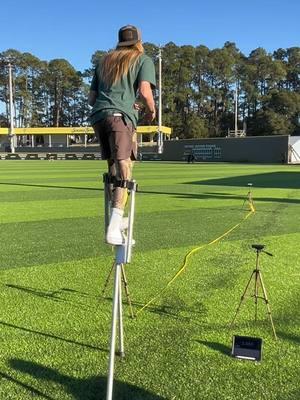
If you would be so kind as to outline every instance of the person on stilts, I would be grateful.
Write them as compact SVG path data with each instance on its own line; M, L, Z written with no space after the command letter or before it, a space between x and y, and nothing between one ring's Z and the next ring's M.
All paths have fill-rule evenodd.
M111 185L111 199L112 205L110 218L106 233L106 243L113 245L121 245L125 242L122 233L122 222L128 195L128 183L131 179L133 163L137 158L136 128L138 119L138 112L139 108L136 103L138 95L145 107L145 119L149 122L153 121L156 115L155 105L152 90L156 85L154 64L150 57L144 54L140 31L131 24L120 28L118 35L119 40L116 49L104 55L100 60L95 70L90 89L89 98L89 104L92 108L90 120L101 147L102 159L107 160Z

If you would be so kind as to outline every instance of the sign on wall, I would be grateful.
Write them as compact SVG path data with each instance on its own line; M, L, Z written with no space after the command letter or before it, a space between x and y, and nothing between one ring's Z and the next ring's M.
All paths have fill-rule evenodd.
M222 157L222 151L221 147L214 144L188 144L184 145L184 160L186 160L190 155L194 156L196 162L197 161L214 160L219 161Z

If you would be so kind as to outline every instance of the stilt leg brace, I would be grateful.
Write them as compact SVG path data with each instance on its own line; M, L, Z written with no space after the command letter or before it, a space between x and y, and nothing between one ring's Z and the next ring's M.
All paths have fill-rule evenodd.
M128 200L128 196L132 190L136 189L136 185L131 181L118 178L115 178L113 185L114 189L113 202L113 207L124 209L126 206Z
M117 178L113 177L113 183L114 187L117 187L125 189L126 187L130 192L131 190L138 191L138 186L136 182L135 181L123 180L118 180Z
M106 230L105 228L106 243L123 247L122 263L130 262L131 254L131 248L134 244L134 241L132 237L135 201L135 193L138 187L136 181L124 180L119 179L109 173L105 173L103 176L103 180L105 187L105 212ZM115 207L109 200L109 192L110 186L124 190L127 199L127 193L131 193L128 214L128 218L123 218L123 209Z
M114 176L108 173L104 173L103 176L103 181L105 185L113 184L114 187L125 188L123 189L127 188L130 192L131 190L138 191L138 186L136 182L135 181L125 180L120 180L115 177L117 176Z

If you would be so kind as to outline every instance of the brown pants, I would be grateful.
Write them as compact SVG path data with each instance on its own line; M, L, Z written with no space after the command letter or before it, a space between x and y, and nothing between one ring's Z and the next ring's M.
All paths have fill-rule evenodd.
M132 176L133 160L136 160L137 147L136 138L136 133L131 124L126 124L122 116L110 116L96 123L93 127L101 146L102 159L106 159L108 164L108 172L118 180L130 180ZM111 189L112 208L124 209L127 201L128 195L127 189L117 187Z

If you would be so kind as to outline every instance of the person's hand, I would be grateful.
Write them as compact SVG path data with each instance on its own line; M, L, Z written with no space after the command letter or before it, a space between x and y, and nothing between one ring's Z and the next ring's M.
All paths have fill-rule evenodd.
M141 103L135 102L133 106L133 107L135 110L140 112L144 110L145 106Z
M155 119L156 115L156 113L155 109L153 110L147 110L145 113L144 118L147 122L151 122Z

